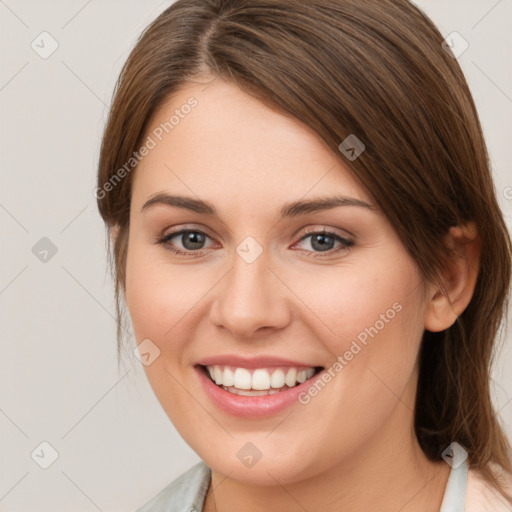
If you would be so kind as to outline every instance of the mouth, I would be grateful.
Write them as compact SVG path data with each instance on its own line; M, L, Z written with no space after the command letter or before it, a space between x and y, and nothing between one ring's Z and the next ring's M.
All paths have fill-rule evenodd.
M278 394L294 388L302 384L312 378L324 369L323 367L286 366L272 367L252 368L238 367L230 365L214 364L216 365L199 365L201 369L210 381L223 390L234 395L253 397L272 395Z

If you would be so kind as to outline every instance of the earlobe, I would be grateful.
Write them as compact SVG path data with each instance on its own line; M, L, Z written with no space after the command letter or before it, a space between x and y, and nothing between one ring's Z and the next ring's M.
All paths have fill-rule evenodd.
M425 329L434 332L439 332L449 328L463 312L470 302L475 289L478 276L480 261L480 244L476 225L472 222L465 225L452 227L444 239L444 243L452 252L453 256L442 271L439 284L431 286L429 290L427 311L425 321Z

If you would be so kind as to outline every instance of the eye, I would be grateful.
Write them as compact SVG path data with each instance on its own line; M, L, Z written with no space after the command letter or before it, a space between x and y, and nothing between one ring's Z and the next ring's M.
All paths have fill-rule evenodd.
M167 234L156 242L164 246L172 252L179 254L190 254L196 252L200 253L204 246L206 240L210 238L205 232L197 229L182 229ZM176 246L176 242L172 242L175 238L179 244L181 242L181 248Z
M321 254L313 254L310 256L315 257L322 256L321 252L329 255L347 250L354 245L354 242L342 236L324 229L321 231L312 231L303 236L296 245L308 241L305 245L310 246L302 249L308 252L319 253Z
M325 230L319 231L311 231L305 234L292 248L302 245L299 249L305 251L309 257L319 257L332 255L347 250L354 245L354 242L338 234ZM207 252L205 249L212 248L205 246L207 241L212 239L204 231L197 229L181 229L168 233L158 240L157 243L164 246L168 250L178 255L201 256Z

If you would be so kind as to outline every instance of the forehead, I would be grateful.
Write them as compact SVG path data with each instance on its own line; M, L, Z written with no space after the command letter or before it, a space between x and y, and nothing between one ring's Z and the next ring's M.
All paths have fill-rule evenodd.
M369 200L368 196L346 167L338 154L333 153L313 130L295 118L273 110L257 99L235 86L218 78L208 85L185 84L161 106L152 118L145 135L151 138L154 146L141 161L135 172L131 199L137 208L147 197L161 191L181 192L216 201L237 203L241 206L260 201L284 201L311 193L315 196L322 193L342 193Z

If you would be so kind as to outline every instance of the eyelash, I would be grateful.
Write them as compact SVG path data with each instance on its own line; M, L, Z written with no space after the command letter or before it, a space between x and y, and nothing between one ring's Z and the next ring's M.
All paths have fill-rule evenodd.
M325 235L335 239L335 241L341 242L341 246L325 251L313 251L302 249L302 251L308 252L308 257L315 258L330 256L341 251L345 251L354 245L354 242L337 234L323 229L325 230L315 230L307 231L299 240L295 245L313 235ZM198 257L202 256L207 252L201 249L193 250L184 250L178 249L169 244L171 239L186 233L198 233L209 238L208 234L201 230L197 229L181 229L169 233L157 240L157 244L164 246L168 250L177 255L190 256L192 255Z

